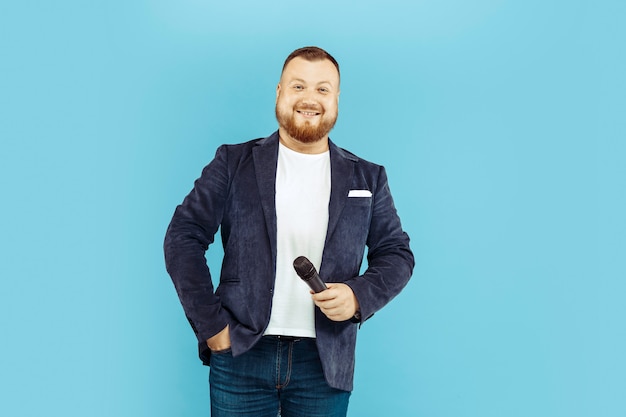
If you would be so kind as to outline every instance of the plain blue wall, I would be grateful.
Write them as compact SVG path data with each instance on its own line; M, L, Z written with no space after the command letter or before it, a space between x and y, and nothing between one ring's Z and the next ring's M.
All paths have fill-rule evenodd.
M327 48L341 62L343 79L339 122L331 136L338 144L387 167L393 194L418 259L414 279L401 295L360 329L356 382L349 416L502 417L616 417L626 415L626 255L626 117L624 1L418 1L216 2L196 0L53 2L23 0L0 5L0 236L1 416L208 416L207 369L198 363L194 339L162 263L162 238L172 213L219 145L267 135L274 130L274 91L284 57L296 47L313 44ZM210 254L209 265L219 268L219 249Z

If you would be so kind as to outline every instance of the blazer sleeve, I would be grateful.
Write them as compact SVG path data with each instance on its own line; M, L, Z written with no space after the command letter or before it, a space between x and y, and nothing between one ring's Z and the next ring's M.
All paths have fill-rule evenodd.
M368 267L362 276L355 277L345 282L350 286L359 302L362 322L366 320L390 301L405 287L411 277L414 266L414 257L409 245L409 236L404 232L391 195L384 166L380 168L374 195L372 216L367 240L368 254L367 252Z
M185 198L182 204L177 207L167 230L164 243L166 269L170 275L187 318L200 343L219 332L229 324L229 315L222 307L219 297L215 295L210 272L206 262L205 254L210 244L214 243L214 237L222 221L229 187L228 158L226 146L221 146L216 152L215 158L203 170L201 177L197 179L192 190Z

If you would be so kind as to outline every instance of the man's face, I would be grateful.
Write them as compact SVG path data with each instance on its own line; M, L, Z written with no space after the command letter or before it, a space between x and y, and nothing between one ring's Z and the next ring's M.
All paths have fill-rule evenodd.
M326 137L335 124L338 113L339 81L339 74L333 63L328 60L310 61L297 57L288 63L283 72L277 88L276 105L276 116L280 126L292 138L302 143L310 143L318 141Z

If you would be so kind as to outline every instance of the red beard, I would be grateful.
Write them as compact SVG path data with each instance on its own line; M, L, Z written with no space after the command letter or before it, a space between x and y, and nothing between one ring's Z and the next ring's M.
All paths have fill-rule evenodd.
M325 109L320 106L304 105L296 104L295 108L306 111L307 110L316 111L320 113L321 121L314 127L311 123L307 121L300 125L297 124L293 113L281 112L277 105L275 109L276 117L280 125L290 137L302 143L313 143L318 141L328 135L336 123L337 115L333 117L325 117L326 113Z

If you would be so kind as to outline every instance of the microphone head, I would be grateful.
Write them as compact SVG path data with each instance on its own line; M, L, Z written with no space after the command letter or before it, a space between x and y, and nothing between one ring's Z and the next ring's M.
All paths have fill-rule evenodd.
M299 256L294 260L293 265L296 272L301 278L307 280L311 278L316 272L315 268L311 262L307 258L303 256Z

